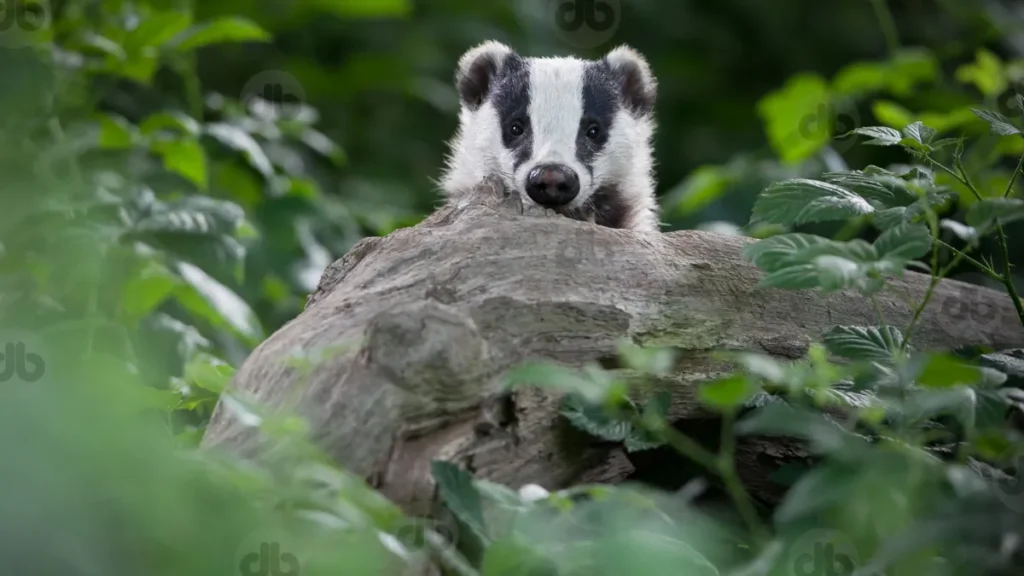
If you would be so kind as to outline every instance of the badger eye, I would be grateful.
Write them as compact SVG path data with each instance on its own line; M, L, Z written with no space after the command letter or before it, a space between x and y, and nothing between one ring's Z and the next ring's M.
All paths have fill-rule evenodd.
M524 132L524 128L522 123L518 121L514 121L509 127L509 132L514 136L521 136Z
M587 129L586 136L590 139L596 139L600 135L601 129L599 125L595 123L591 123Z

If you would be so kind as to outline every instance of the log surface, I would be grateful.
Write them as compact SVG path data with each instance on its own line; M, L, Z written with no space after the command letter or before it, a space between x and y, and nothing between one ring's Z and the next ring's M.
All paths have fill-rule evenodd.
M654 384L672 393L672 419L709 417L695 400L694 386L729 370L711 357L715 350L749 350L783 358L800 358L809 343L837 325L876 325L874 307L858 294L754 289L762 273L739 256L750 239L707 232L642 233L604 228L528 208L491 185L461 205L443 207L417 226L363 240L327 269L304 311L261 344L240 367L231 386L273 409L295 410L310 421L315 440L347 470L366 477L399 504L416 511L433 496L428 463L435 458L455 461L482 477L516 487L533 482L552 490L583 482L617 481L633 471L629 458L619 447L589 441L570 430L559 414L560 396L530 388L502 396L503 374L524 360L552 360L575 368L614 355L618 341L627 338L642 346L673 346L681 351L674 374ZM913 335L917 348L948 349L972 343L999 348L1024 347L1024 334L1007 294L955 281L943 281ZM221 402L215 410L203 445L250 455L259 451L259 439ZM876 297L888 323L904 327L912 316L905 302L922 298L929 277L909 271ZM786 443L768 445L748 444L747 480L765 483L762 458L784 458L793 451ZM308 353L327 350L317 366L303 371L293 360L297 351Z

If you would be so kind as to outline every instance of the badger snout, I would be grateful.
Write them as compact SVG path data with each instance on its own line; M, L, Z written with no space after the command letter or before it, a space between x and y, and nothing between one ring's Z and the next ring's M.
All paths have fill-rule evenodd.
M558 164L546 164L534 167L527 175L526 186L526 191L530 198L538 204L547 208L556 208L570 203L578 194L580 190L580 182L577 173L567 166Z

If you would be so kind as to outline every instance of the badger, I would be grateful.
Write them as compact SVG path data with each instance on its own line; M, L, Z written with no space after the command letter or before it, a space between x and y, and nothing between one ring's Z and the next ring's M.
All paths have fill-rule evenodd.
M459 123L439 183L448 202L459 200L489 178L500 179L508 193L518 193L524 203L534 203L567 217L607 227L658 232L659 226L651 139L656 125L653 116L657 84L645 57L627 45L616 47L595 61L572 57L523 57L501 42L487 41L466 51L458 61L454 79L460 103Z

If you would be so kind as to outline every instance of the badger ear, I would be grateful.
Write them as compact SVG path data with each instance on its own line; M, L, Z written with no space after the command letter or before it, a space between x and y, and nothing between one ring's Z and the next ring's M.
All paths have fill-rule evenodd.
M611 70L614 77L618 82L625 106L633 113L641 116L645 116L653 112L657 90L657 83L646 60L639 52L628 46L622 45L612 50L604 56L604 60Z
M455 83L461 102L466 106L473 110L477 109L485 100L492 85L505 60L513 51L505 45L495 41L488 41L470 49L462 55L459 61L455 76Z

